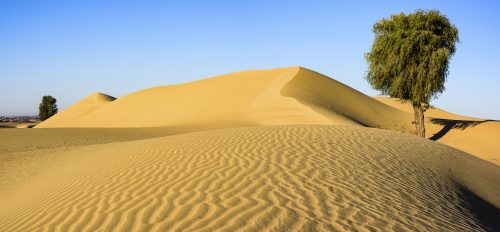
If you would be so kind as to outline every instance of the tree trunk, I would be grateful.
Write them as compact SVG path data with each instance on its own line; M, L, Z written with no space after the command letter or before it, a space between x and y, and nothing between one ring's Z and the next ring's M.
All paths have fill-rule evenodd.
M414 114L415 120L414 122L416 130L416 135L421 137L425 138L425 133L424 116L424 112L423 108L421 104L413 104Z

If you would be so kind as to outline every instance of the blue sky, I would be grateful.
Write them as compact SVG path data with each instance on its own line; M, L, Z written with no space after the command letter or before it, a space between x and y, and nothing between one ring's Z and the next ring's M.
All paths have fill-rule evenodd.
M456 55L452 58L445 92L430 104L455 113L500 120L500 4L494 1L385 1L209 1L91 1L0 1L0 110L0 115L36 114L42 95L50 94L57 98L61 110L93 92L102 92L117 97L148 87L180 83L247 69L262 69L300 65L327 75L369 95L377 95L377 91L371 89L364 79L367 66L363 55L369 50L373 40L372 25L380 19L401 12L411 12L417 9L438 9L458 27L461 41L458 45Z

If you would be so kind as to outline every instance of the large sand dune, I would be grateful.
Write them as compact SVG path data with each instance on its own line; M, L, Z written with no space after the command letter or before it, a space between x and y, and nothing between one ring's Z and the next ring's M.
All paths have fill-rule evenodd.
M497 166L454 149L418 137L382 130L354 126L298 125L294 126L260 127L215 130L146 140L44 150L51 161L32 168L39 169L38 175L14 179L3 177L0 193L0 228L4 231L211 231L260 231L265 230L296 231L366 231L375 230L390 231L482 231L499 229L498 220L500 201L500 170ZM32 151L22 156L41 156ZM11 166L26 164L11 162Z
M301 67L293 67L269 70L244 71L179 85L157 87L136 92L113 101L97 108L93 107L91 113L86 105L80 102L71 107L72 117L66 117L63 110L61 117L54 117L38 125L37 128L58 127L140 127L194 125L200 126L217 124L221 127L230 126L310 124L341 124L362 125L403 131L411 129L411 119L408 114L387 106L345 85L318 73Z

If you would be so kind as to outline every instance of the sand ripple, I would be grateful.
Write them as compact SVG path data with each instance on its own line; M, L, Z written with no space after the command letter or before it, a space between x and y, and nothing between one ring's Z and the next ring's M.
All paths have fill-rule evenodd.
M500 173L498 167L454 149L433 142L394 132L350 126L317 126L303 125L225 129L171 136L146 140L76 147L64 150L46 150L58 156L57 164L45 167L43 174L27 178L8 191L0 191L0 231L260 231L265 230L288 231L483 231L494 225L483 220L481 212L477 212L468 194L483 196L488 212L498 213L498 205L500 193Z

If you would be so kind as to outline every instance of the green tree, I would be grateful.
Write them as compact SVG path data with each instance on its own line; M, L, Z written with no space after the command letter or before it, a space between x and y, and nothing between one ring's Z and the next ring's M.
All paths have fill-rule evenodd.
M424 112L427 108L431 99L435 97L445 89L444 85L448 72L449 60L455 52L455 45L458 40L458 29L450 23L448 18L436 10L418 10L407 15L403 13L393 15L388 19L382 19L373 26L375 36L371 51L365 55L368 65L366 79L374 89L378 90L385 94L403 101L411 101L414 111L416 134L425 138Z
M39 106L39 119L42 121L44 121L54 115L58 112L58 110L56 102L57 100L51 96L49 95L47 95L42 97L42 101Z

